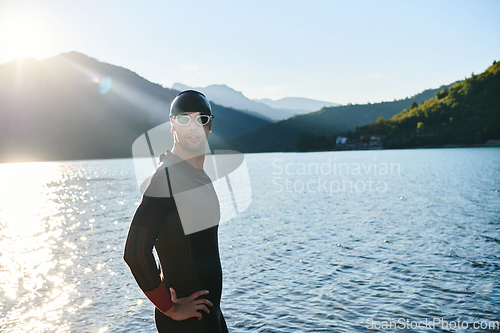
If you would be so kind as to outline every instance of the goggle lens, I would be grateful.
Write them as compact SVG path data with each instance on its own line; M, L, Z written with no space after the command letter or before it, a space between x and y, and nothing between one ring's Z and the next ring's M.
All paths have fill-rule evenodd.
M191 118L188 116L178 116L174 118L179 124L184 126L188 125L191 121Z
M204 125L208 124L209 120L210 122L210 117L206 115L200 115L196 117L196 122L200 125Z

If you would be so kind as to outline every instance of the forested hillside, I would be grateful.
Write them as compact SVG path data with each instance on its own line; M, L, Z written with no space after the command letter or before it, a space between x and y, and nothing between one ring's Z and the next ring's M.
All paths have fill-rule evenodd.
M438 89L430 89L406 99L371 104L338 106L334 107L323 108L319 111L293 117L267 125L234 138L233 143L234 147L239 150L245 152L295 151L297 139L306 132L329 137L348 131L354 131L356 127L371 123L381 116L387 119L398 113L405 108L409 108L413 102L419 103L433 97L436 92L446 87L443 86Z
M455 84L436 93L434 97L399 113L388 120L380 118L375 122L361 127L351 136L355 138L365 133L372 133L385 136L384 146L388 148L399 148L429 146L437 146L449 144L467 144L484 143L488 140L500 139L500 62L495 62L485 72L479 75L473 75L469 78Z

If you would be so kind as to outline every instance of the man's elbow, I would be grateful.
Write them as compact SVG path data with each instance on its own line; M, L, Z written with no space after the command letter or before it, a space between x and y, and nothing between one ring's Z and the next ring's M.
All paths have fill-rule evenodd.
M128 264L126 265L130 266L130 258L128 254L128 252L125 248L123 255L123 260Z

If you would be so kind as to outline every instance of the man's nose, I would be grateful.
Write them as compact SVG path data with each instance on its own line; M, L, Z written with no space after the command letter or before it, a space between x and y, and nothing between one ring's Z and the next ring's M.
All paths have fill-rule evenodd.
M197 130L197 129L202 126L200 126L196 123L196 119L195 118L191 118L191 120L189 124L188 125L188 129L193 129Z
M198 132L202 131L203 127L203 126L198 125L195 118L192 118L190 123L188 124L187 129L188 130L191 132Z

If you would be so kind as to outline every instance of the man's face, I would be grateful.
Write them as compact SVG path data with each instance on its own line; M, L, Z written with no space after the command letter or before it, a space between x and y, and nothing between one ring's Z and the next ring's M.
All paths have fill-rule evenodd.
M195 118L195 117L201 113L198 112L188 112L181 115L187 115L191 117L191 122L187 126L183 126L179 124L174 120L171 121L171 131L174 137L174 141L187 150L190 151L202 154L204 154L206 142L209 131L211 124L211 122L203 126L197 124Z

